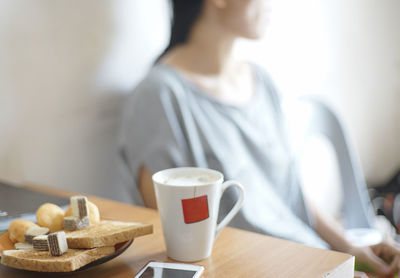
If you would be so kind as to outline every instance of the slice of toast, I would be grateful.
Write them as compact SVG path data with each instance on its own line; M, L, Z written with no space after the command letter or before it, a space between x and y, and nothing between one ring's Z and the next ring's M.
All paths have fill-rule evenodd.
M52 256L48 251L26 250L4 250L1 257L1 264L15 268L33 271L44 272L70 272L76 270L89 263L103 257L111 254L115 252L115 247L102 247L98 248L84 250L70 249L61 256Z
M131 240L137 237L153 233L153 226L150 224L135 223L131 222L107 221L102 221L98 224L92 225L87 228L70 232L67 232L66 237L69 248L90 248L106 246L114 246L115 244Z

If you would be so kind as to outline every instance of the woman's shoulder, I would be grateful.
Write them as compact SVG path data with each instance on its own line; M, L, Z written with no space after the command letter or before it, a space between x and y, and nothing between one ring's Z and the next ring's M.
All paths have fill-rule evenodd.
M160 96L160 94L172 94L176 97L177 93L179 96L179 90L183 89L181 82L175 75L171 69L167 66L158 63L152 66L152 67L146 75L138 84L134 90L133 95L138 97L141 96L151 97Z
M265 67L255 63L251 62L249 62L250 65L256 77L261 81L271 86L275 86L270 73L269 72Z
M151 111L157 110L162 111L173 107L174 110L179 109L178 103L180 103L184 96L184 87L179 83L180 81L167 67L159 64L156 64L151 68L143 79L137 84L135 88L127 97L123 106L125 118L130 119L140 116L139 118L152 112Z
M281 102L281 95L278 88L273 80L272 76L266 68L260 65L253 63L251 63L254 72L255 78L258 82L258 86L262 89L263 93L268 96L271 101L272 101L274 105L279 106L280 106Z

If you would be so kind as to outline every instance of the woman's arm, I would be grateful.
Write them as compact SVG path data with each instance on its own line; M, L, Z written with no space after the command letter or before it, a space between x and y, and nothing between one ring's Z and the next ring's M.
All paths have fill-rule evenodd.
M152 179L152 175L150 171L143 165L142 165L140 169L139 178L139 190L142 196L143 201L145 206L150 208L157 209L157 205L156 201L154 188Z
M310 205L310 210L313 216L315 223L315 229L319 236L329 244L331 248L337 251L344 252L348 252L351 248L351 244L344 236L344 230L342 226L330 216L323 213L319 212L315 206Z
M365 264L371 267L376 274L383 275L391 274L397 272L399 268L398 264L400 253L400 248L395 242L384 241L376 246L357 247L352 245L352 243L347 240L344 235L344 230L341 225L330 216L317 211L317 210L314 206L310 206L315 222L315 229L322 239L323 239L330 245L332 249L354 255L358 263ZM388 264L380 257L384 257L390 264Z

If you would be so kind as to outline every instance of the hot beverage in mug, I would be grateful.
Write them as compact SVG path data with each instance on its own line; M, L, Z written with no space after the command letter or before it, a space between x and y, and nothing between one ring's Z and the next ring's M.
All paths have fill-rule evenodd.
M228 223L241 208L244 198L244 189L239 183L232 181L223 182L223 175L219 172L214 170L201 168L174 168L157 172L153 177L158 209L160 214L164 236L167 248L167 253L170 258L180 261L191 262L202 260L211 254L213 243L217 235ZM239 191L239 197L236 203L232 209L218 225L217 220L220 201L222 194L230 186L236 187Z

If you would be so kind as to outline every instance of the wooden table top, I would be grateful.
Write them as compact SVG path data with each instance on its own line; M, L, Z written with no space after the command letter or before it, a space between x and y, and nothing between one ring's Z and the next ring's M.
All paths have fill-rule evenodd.
M354 258L350 255L332 251L313 248L287 241L259 234L228 227L225 227L215 242L212 255L208 258L196 263L205 266L203 277L216 277L220 278L227 277L269 277L274 278L285 277L305 277L309 278L318 277L346 277L334 275L347 267L347 273L354 268ZM61 275L57 277L133 277L149 260L160 261L171 261L166 255L166 250L162 232L160 219L156 210L139 207L88 195L89 200L96 204L99 208L102 219L108 219L135 222L150 223L154 225L154 233L134 240L133 244L120 256L102 265L88 269L84 271L72 274ZM17 270L0 265L0 277L4 278L31 277L43 277L43 274ZM49 188L33 187L37 190L58 195L69 196L74 194ZM352 273L347 277L353 277Z

